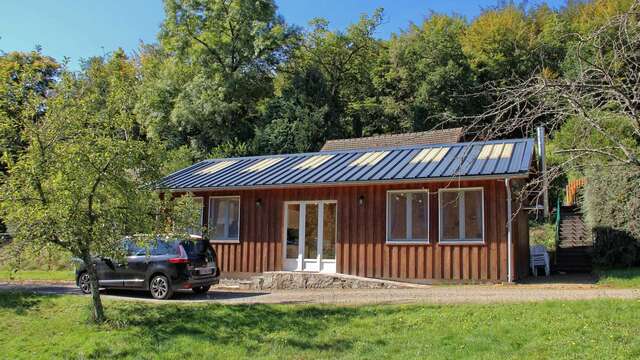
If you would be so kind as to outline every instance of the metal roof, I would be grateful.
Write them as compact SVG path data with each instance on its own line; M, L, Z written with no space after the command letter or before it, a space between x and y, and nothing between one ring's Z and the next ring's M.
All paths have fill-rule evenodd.
M534 139L510 139L490 141L384 148L361 149L278 155L204 160L170 175L161 180L158 187L162 189L181 190L243 188L278 187L297 185L346 184L368 182L394 182L465 178L502 177L527 176L533 156L534 146ZM215 165L224 162L220 167Z

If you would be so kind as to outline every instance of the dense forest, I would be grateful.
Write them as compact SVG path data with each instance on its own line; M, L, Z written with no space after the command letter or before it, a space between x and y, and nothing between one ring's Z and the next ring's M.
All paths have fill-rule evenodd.
M204 157L311 151L317 150L328 139L423 130L464 124L464 117L480 114L493 102L493 96L484 90L487 83L508 85L541 73L551 77L569 76L576 71L573 56L575 34L588 34L612 16L629 8L631 0L570 2L560 9L553 9L544 4L533 7L509 3L485 10L475 19L432 13L419 24L407 24L406 29L387 40L377 39L376 30L384 20L384 9L362 17L344 30L331 31L325 19L315 19L305 28L290 24L279 15L275 1L222 0L200 1L166 0L165 6L166 17L158 34L158 43L144 44L132 55L118 49L105 56L86 59L76 77L85 77L117 89L104 100L118 107L122 117L130 117L136 124L133 136L149 141L161 142L176 163L168 165L167 171ZM26 53L3 49L0 64L1 147L9 158L20 150L19 130L12 121L24 108L26 102L40 101L41 105L33 116L43 116L48 98L55 95L54 89L69 71L65 62L61 63L46 55L46 48Z

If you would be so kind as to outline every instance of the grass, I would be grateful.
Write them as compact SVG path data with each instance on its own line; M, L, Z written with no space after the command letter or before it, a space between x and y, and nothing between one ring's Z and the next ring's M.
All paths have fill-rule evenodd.
M51 281L72 281L75 279L74 270L20 270L14 273L7 269L4 269L0 271L0 281L5 281L9 280L16 281L30 280Z
M105 301L109 323L98 326L88 323L88 297L72 296L54 296L0 292L0 347L5 358L171 358L268 358L276 359L355 358L531 358L640 358L640 301L608 300L497 305L396 305L352 307L289 305L153 304L112 300Z
M640 268L636 267L635 268L621 269L606 269L597 270L596 273L599 276L598 285L610 287L625 288L640 288Z

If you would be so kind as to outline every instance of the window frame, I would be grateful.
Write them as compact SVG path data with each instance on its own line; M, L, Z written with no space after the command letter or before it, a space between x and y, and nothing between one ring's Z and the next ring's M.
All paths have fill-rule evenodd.
M438 229L439 236L438 243L444 245L462 245L466 244L471 245L485 245L485 206L484 187L465 187L463 188L454 188L438 189L438 217L439 231ZM481 195L481 206L482 216L481 220L482 234L482 239L473 239L467 240L459 238L454 240L443 240L443 205L442 194L446 192L466 192L468 191L480 191ZM464 198L462 198L462 201L458 207L459 215L464 220L465 224L459 223L463 226L459 226L459 235L464 233L466 225Z
M386 216L385 243L392 245L405 245L426 244L430 244L430 193L429 189L399 189L397 190L387 190L386 195L386 211L385 209ZM427 211L427 221L426 225L427 231L427 239L415 239L410 238L400 239L392 239L390 233L391 229L390 222L390 195L395 193L406 193L410 194L417 193L425 193L427 201L426 207ZM407 235L413 228L413 223L412 210L412 201L407 201L407 215L405 221L405 228Z
M240 243L241 221L241 200L240 196L236 195L234 196L209 196L208 205L207 231L210 236L210 226L214 209L213 205L215 200L226 199L232 199L238 201L238 233L237 237L233 237L217 238L210 237L208 241L215 243ZM228 208L227 207L225 230L228 236L229 221L229 217Z

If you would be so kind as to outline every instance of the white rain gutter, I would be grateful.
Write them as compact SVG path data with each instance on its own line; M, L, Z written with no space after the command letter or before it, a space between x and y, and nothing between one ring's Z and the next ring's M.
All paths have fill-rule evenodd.
M507 241L508 245L507 260L508 269L507 270L507 280L509 283L513 282L512 267L512 204L511 195L510 178L505 178L505 183L507 198Z

